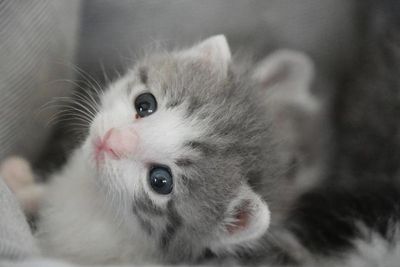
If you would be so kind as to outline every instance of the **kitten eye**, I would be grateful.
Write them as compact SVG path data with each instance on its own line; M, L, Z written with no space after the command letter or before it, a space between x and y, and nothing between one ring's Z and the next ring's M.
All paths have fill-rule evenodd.
M150 115L154 113L157 109L157 102L154 96L150 93L144 93L140 95L135 99L135 108L137 112L137 114L141 117L145 117Z
M161 194L165 195L171 193L173 186L173 180L172 175L168 167L155 165L151 169L149 175L149 183L153 190L158 193Z

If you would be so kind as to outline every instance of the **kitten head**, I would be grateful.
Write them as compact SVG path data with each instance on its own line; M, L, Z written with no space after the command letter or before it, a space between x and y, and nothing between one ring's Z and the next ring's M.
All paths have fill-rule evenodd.
M109 87L102 97L99 111L91 125L89 137L85 145L97 174L97 180L110 204L124 219L124 225L133 231L143 231L143 239L134 241L150 244L154 251L148 253L154 259L161 259L174 262L199 258L206 251L217 253L224 251L234 251L236 247L249 246L265 233L270 223L270 212L267 193L260 194L267 181L278 180L286 173L287 165L280 158L281 138L272 132L273 120L269 114L266 90L268 79L272 77L274 83L287 80L287 74L275 77L275 68L272 72L263 66L256 73L256 77L235 68L232 62L230 49L224 36L214 36L186 50L152 55L140 62L124 76Z

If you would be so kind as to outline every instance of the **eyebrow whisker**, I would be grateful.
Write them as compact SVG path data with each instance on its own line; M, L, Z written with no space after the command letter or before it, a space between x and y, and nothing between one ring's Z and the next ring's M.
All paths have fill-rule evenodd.
M194 164L193 160L192 160L188 158L179 158L175 160L175 164L180 167L186 167L190 166Z

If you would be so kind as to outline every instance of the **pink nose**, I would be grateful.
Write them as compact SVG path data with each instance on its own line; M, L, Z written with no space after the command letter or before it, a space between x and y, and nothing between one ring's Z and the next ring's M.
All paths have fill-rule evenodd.
M103 152L107 153L115 158L120 158L127 157L135 151L137 145L138 137L134 129L128 128L121 129L117 128L113 128L108 130L104 136L103 140L96 144L96 154Z

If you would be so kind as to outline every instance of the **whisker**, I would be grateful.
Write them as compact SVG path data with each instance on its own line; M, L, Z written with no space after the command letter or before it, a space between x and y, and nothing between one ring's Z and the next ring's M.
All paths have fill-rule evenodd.
M77 105L82 108L88 112L88 115L91 115L91 118L94 118L95 117L95 113L86 106L81 103L77 101L75 101L70 104L75 105ZM61 98L62 100L62 97Z
M79 73L82 77L83 78L87 80L87 81L91 86L91 88L95 90L100 94L100 91L97 90L101 90L102 87L98 81L91 75L87 72L85 71L81 68L76 65L71 64L71 66L69 66Z

